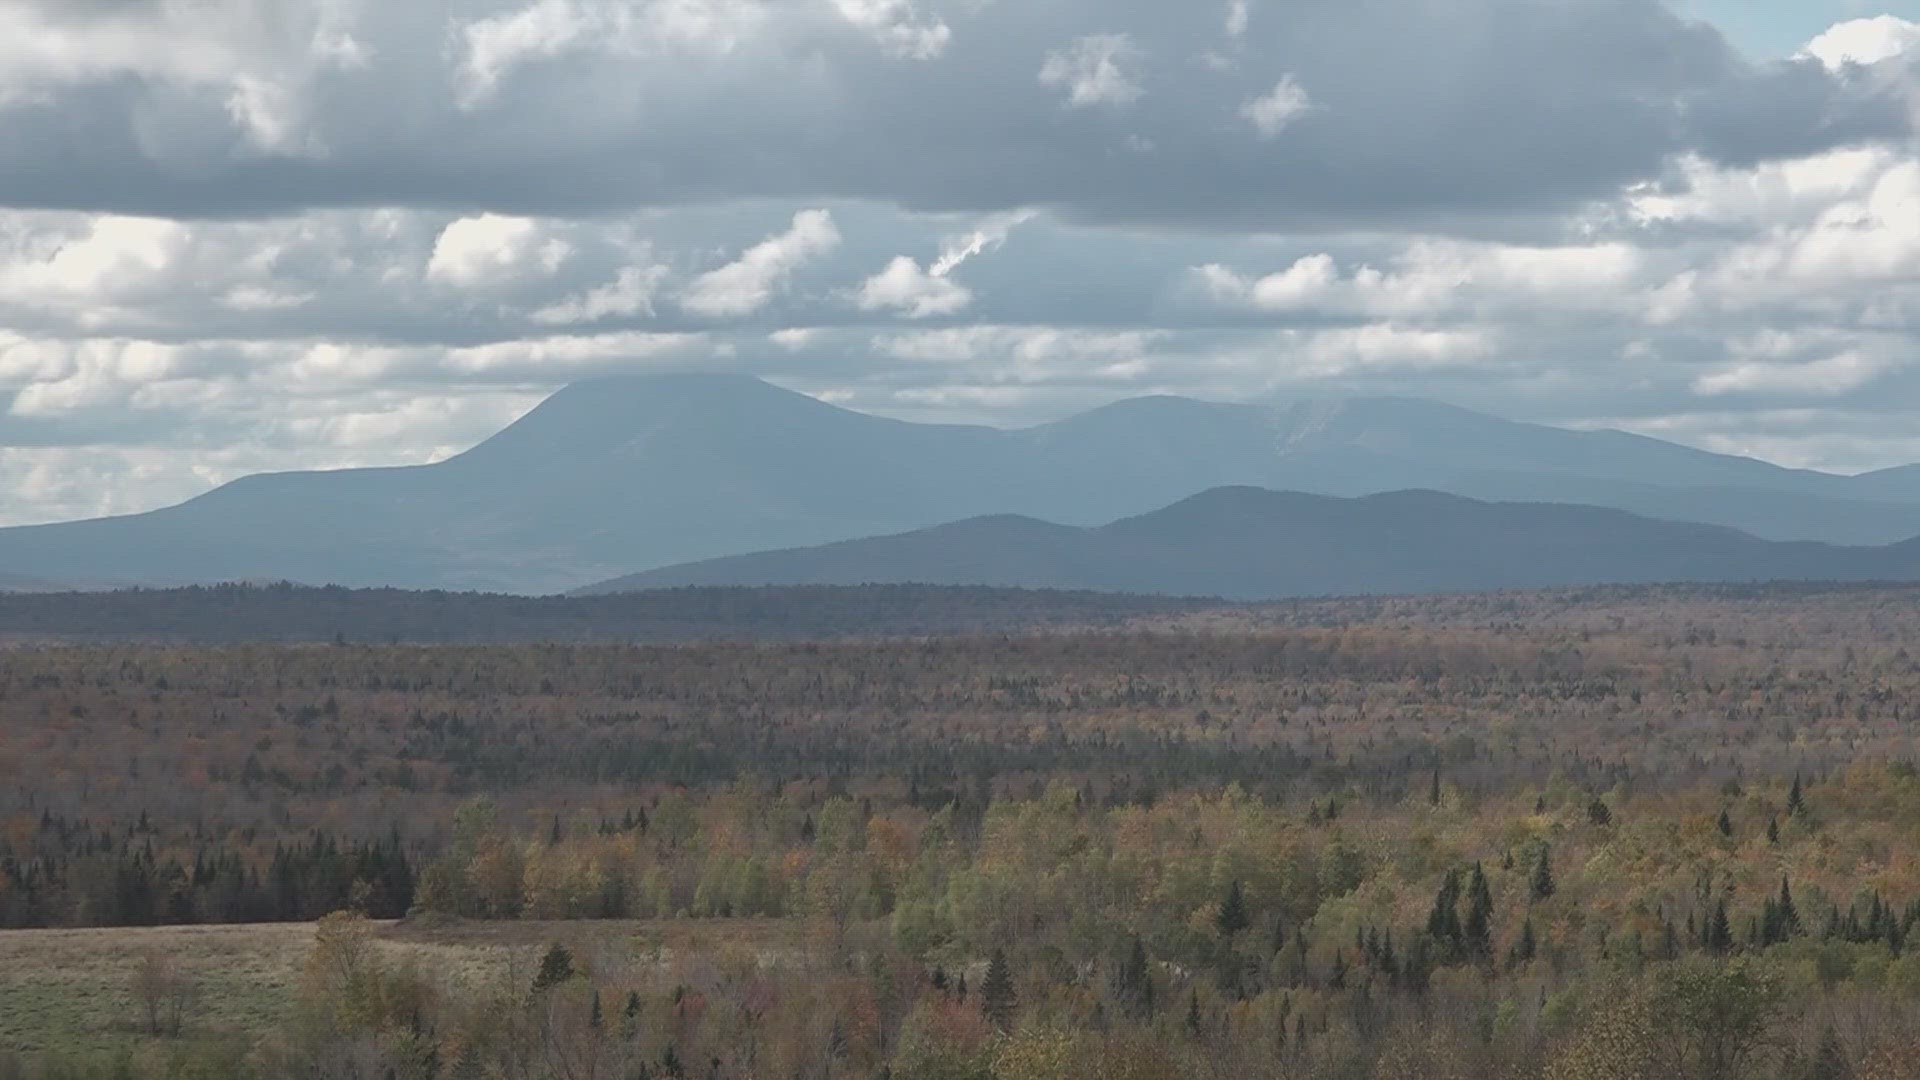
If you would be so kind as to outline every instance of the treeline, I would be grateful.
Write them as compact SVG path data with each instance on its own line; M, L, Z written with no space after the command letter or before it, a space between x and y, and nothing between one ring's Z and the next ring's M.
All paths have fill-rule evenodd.
M538 643L683 643L705 641L776 641L945 636L1111 625L1222 606L1206 600L1011 589L919 586L706 588L576 597L526 597L490 594L238 584L217 586L68 593L0 593L0 642L306 643L423 644Z
M397 832L383 840L352 844L317 832L304 843L275 846L269 854L208 840L190 844L190 852L159 838L159 830L146 821L120 833L46 815L27 841L0 836L0 929L78 926L111 927L311 921L333 911L351 908L380 919L401 918L414 906L415 871Z

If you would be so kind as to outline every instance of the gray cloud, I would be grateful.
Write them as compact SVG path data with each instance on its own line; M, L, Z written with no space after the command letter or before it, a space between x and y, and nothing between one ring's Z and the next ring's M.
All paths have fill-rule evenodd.
M107 55L12 77L24 94L0 113L0 201L15 205L187 214L253 214L315 206L414 206L567 213L736 199L877 200L918 209L980 210L1040 206L1104 217L1154 216L1297 229L1391 215L1498 215L1571 206L1657 172L1678 151L1739 164L1908 133L1906 98L1883 81L1833 74L1811 61L1755 67L1734 53L1711 27L1683 22L1657 0L1588 0L1547 6L1524 0L1359 0L1261 5L1236 38L1213 7L1130 0L938 5L803 0L518 0L512 3L222 0L236 14L229 30L156 14L175 5L8 2L7 10L27 13L18 52L55 38ZM1248 104L1292 84L1313 103L1265 138L1244 117ZM888 41L933 25L950 28L939 49L888 47ZM145 36L151 53L87 45Z
M916 419L1018 424L1146 392L1256 401L1378 393L1430 396L1525 419L1616 426L1805 465L1855 469L1920 459L1911 418L1920 397L1920 159L1909 145L1913 26L1853 24L1809 58L1757 65L1654 0L1253 0L1248 4L1097 0L273 0L0 0L0 523L151 508L252 470L433 461L484 437L561 384L591 374L688 368L748 371L850 406Z

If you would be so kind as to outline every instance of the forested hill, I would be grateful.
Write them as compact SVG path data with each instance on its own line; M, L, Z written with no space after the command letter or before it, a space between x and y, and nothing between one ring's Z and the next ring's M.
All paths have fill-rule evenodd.
M176 589L86 593L0 594L0 645L48 642L292 643L325 642L439 644L524 643L673 643L712 641L773 641L941 636L1116 626L1138 618L1196 611L1219 604L1214 601L1069 592L905 586L768 588L693 588L581 598L538 598L470 593L227 585Z

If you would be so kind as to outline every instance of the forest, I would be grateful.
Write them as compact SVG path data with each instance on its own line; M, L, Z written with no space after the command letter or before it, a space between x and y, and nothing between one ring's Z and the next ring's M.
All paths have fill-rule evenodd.
M1799 587L1623 588L1168 610L931 635L671 645L36 644L0 653L0 954L41 957L0 974L0 1076L1016 1080L1221 1077L1803 1078L1920 1076L1920 667L1913 588ZM111 1047L28 1031L34 994L54 994L62 952L85 941L114 957L87 993L120 1009ZM255 985L184 950L281 925L300 934L285 971ZM486 964L444 964L422 940L487 952ZM265 995L275 1007L242 1023L224 1002Z

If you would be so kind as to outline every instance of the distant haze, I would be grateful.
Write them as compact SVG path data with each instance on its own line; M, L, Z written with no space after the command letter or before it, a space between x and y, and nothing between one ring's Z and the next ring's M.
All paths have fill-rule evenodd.
M1021 515L1061 525L1095 525L1156 510L1209 489L1235 485L1343 496L1423 487L1477 498L1593 504L1653 517L1733 526L1765 539L1880 545L1920 534L1920 471L1901 470L1855 478L1798 471L1613 432L1579 432L1515 423L1443 405L1407 399L1356 399L1271 407L1220 405L1167 397L1128 401L1039 427L1015 430L909 424L851 412L744 376L671 375L598 380L569 387L501 433L448 462L423 467L252 476L174 508L126 518L0 531L0 563L17 579L95 584L168 584L236 580L554 592L673 564L886 534L990 515Z

